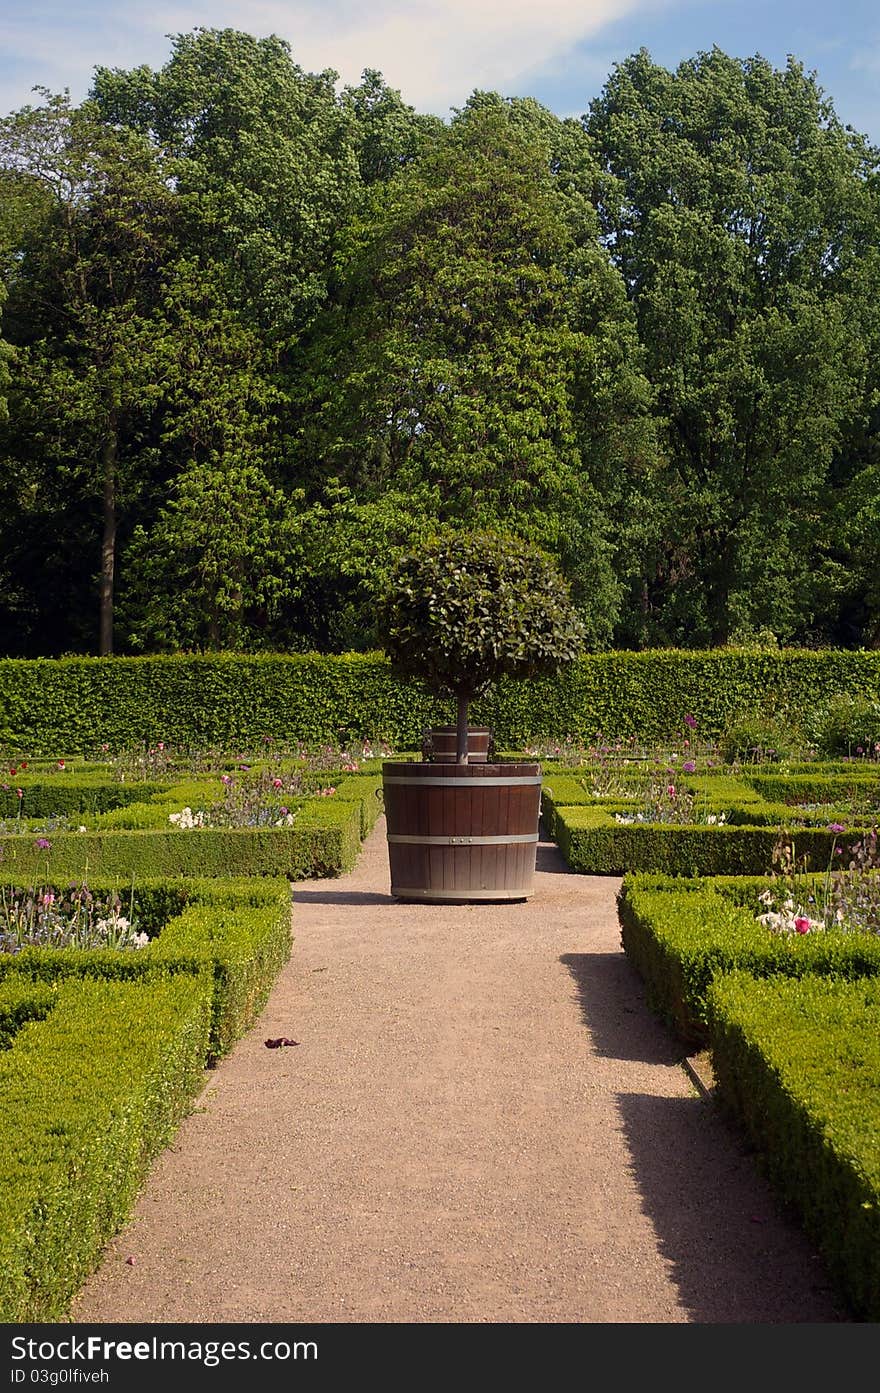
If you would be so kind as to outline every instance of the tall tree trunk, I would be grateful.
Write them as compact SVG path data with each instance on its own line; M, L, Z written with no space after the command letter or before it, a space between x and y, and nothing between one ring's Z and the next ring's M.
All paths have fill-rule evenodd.
M99 651L101 656L113 655L115 555L117 522L116 495L118 444L118 414L113 409L108 416L106 435L102 451L103 521L101 556L100 601L100 640Z
M457 764L468 764L468 715L470 700L470 694L460 690L457 695L457 731L456 742L457 746L456 759Z

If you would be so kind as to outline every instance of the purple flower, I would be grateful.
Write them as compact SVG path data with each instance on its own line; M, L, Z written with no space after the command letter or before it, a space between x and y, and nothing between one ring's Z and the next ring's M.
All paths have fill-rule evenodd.
M41 850L48 851L51 847L51 843L46 837L39 837L36 841L36 847Z
M685 762L682 766L683 772L691 773L695 771L696 766L694 761L689 760Z
M845 825L834 822L836 823L829 824L827 830L833 833L843 833L846 829Z
M685 724L692 729L695 729L697 724L696 719L691 715L685 715L684 720Z

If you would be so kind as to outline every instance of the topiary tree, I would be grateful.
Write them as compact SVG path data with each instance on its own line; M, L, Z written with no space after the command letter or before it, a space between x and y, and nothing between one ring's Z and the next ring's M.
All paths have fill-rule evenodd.
M501 533L446 532L434 537L397 561L379 605L379 625L394 675L416 680L435 696L454 697L457 707L457 763L467 763L468 712L471 701L503 676L522 678L551 674L581 654L585 630L571 602L568 585L549 555L523 541Z

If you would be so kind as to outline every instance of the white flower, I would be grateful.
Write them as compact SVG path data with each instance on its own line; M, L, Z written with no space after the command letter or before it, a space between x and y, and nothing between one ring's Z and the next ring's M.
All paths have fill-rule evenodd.
M200 827L205 825L206 815L203 810L199 810L194 814L190 807L186 806L181 812L169 814L169 821L180 828L187 829L195 827Z
M134 947L144 947L150 942L149 937L145 932L141 932L134 936L133 943Z
M759 901L765 905L769 906L773 901L773 895L771 890L767 888L759 897Z
M96 921L96 928L100 933L105 934L112 930L115 931L124 931L130 927L130 921L126 918L122 916L113 916L110 918L103 918Z
M79 826L77 830L80 833L85 833L88 829L84 826Z

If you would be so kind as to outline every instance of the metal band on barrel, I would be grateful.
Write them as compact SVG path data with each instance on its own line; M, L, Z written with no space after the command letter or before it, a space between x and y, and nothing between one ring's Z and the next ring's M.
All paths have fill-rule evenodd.
M426 900L460 901L465 902L473 900L519 900L529 898L532 893L532 889L506 890L470 890L452 891L398 888L392 885L391 895L400 898Z
M466 786L472 789L491 787L533 786L542 784L542 776L519 776L507 778L486 777L464 778L425 777L421 778L410 778L399 776L385 776L383 781L387 785L405 785L422 787L429 786Z
M387 833L387 842L437 846L484 845L504 845L516 843L536 843L538 839L538 832L525 834L474 836L469 835L427 836Z

